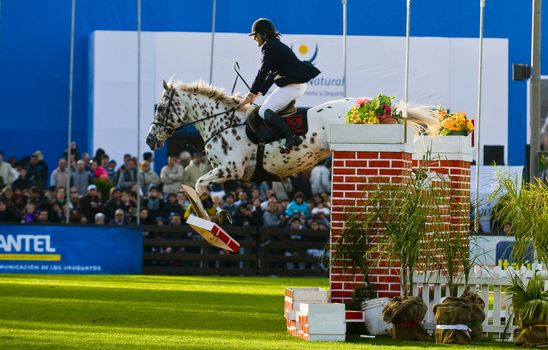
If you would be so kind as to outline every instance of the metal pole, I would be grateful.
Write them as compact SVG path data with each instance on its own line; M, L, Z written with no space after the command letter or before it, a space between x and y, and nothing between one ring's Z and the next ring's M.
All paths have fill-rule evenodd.
M209 82L210 86L212 84L213 72L214 49L215 37L215 33L216 27L215 29L216 19L216 0L212 0L212 27L211 40L210 61Z
M67 225L70 221L70 197L71 165L71 149L72 127L73 88L74 62L74 44L75 22L75 0L72 0L71 9L71 26L70 49L69 78L69 90L68 113L67 152L67 181L65 186L66 196L65 210L66 220Z
M343 8L343 93L344 97L348 96L347 95L347 0L342 0Z
M475 184L474 215L474 231L478 233L480 221L479 212L479 179L480 157L480 126L482 86L482 71L483 49L483 37L484 15L484 11L486 3L486 0L480 0L480 17L479 40L478 78L477 89L477 106L475 122L475 138L476 136L475 145L476 149L475 156L476 161L475 174Z
M139 158L141 153L140 144L141 110L140 106L141 98L141 0L137 0L137 68L137 181L138 187L136 197L137 195L137 212L136 221L137 225L140 225L140 207L141 197L140 192L141 188L140 169Z
M535 177L539 177L538 158L538 153L540 150L540 125L541 103L541 80L540 82L541 66L540 56L541 54L541 16L542 0L532 0L532 33L531 56L531 63L532 73L530 81L530 132L529 181L533 181Z
M407 0L406 15L406 36L405 59L404 84L404 102L405 107L403 111L404 123L404 141L407 142L407 116L408 118L407 111L408 98L409 72L409 62L410 56L409 58L410 36L410 27L411 5L411 0Z

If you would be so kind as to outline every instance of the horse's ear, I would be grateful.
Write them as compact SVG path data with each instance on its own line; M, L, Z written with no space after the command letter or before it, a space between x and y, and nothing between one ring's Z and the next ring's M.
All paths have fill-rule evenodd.
M165 91L169 91L170 89L170 87L168 83L164 80L163 81L163 87Z

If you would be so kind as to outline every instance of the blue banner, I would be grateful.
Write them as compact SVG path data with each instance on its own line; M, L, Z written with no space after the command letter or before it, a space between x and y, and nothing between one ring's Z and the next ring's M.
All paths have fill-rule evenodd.
M142 254L143 240L142 229L138 227L80 226L38 226L16 225L0 225L0 273L49 273L72 274L142 274Z

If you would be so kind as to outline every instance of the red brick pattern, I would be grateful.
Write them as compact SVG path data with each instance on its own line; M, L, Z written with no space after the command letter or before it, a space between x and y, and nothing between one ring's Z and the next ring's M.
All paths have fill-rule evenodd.
M348 215L347 211L349 207L359 206L378 185L400 183L410 176L412 169L412 154L405 152L378 152L356 151L333 151L332 181L331 242L335 242L339 239ZM359 271L354 271L339 264L330 267L330 280L331 302L341 302L351 297L354 288L363 284L363 274ZM398 276L398 266L373 266L370 276L373 287L379 292L379 297L390 297L399 295L400 287Z

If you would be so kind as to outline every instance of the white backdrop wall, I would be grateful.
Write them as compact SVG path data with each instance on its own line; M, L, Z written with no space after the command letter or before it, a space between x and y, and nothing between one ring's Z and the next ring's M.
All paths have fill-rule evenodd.
M95 31L91 43L92 105L93 117L92 140L94 149L101 147L119 162L126 151L136 155L137 105L137 32ZM449 38L411 37L409 95L410 103L446 106L453 111L466 111L472 118L476 112L478 40L463 38ZM162 92L162 80L190 82L200 79L208 81L209 76L211 33L156 32L142 32L141 55L141 150L147 150L144 139L153 115L153 108ZM381 92L403 99L405 37L392 37L349 36L348 41L347 75L349 97L374 96ZM484 39L483 91L481 141L483 145L503 145L507 162L508 116L508 39ZM297 102L301 106L312 106L343 97L342 60L342 44L340 36L315 35L283 35L282 40L291 46L301 59L311 60L323 73L309 83L308 92ZM233 63L238 60L243 74L250 84L260 64L260 52L253 40L243 34L217 33L215 37L215 55L213 65L213 84L230 91L234 80ZM235 91L245 94L247 90L240 81Z

